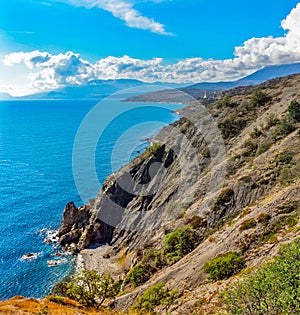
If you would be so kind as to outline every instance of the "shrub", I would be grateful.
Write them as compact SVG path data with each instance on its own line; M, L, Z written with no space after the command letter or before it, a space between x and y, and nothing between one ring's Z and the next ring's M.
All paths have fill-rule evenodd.
M168 264L172 264L179 260L190 252L195 248L197 244L197 240L195 231L191 227L187 225L172 232L166 235L165 239L163 241L163 251L166 257Z
M229 289L223 295L229 315L258 315L267 314L271 315L280 314L284 315L291 314L300 314L300 279L299 275L300 265L300 239L297 239L290 244L283 246L275 260L265 264L259 269L251 273L242 280L231 285Z
M267 226L271 218L271 216L267 213L260 213L262 214L258 215L256 219L259 224L260 222L263 226Z
M126 282L129 282L135 287L139 286L146 282L151 276L154 271L152 267L148 264L145 264L141 262L142 263L139 263L135 266L127 273L126 278Z
M153 249L149 249L146 251L142 260L143 263L147 263L150 264L152 269L159 269L164 265L163 258L161 252L157 250L152 248Z
M153 145L152 145L148 148L146 150L141 156L143 158L148 158L156 151L158 150L163 146L159 143L153 143Z
M294 120L298 122L300 122L300 104L295 100L293 100L290 104L288 108L288 112L290 117Z
M246 124L246 122L242 120L239 120L235 113L230 113L228 117L218 123L218 127L220 130L224 138L227 139L231 137L236 136L240 131L240 130L244 128Z
M228 188L224 188L220 193L217 198L216 203L219 204L224 204L230 201L232 198L234 194L234 192L231 188L227 187Z
M275 136L286 136L295 130L295 127L294 127L292 122L288 119L287 118L283 118L283 119L279 121L275 130Z
M68 284L71 280L72 279L71 276L66 276L65 278L55 284L54 288L53 288L51 293L55 296L61 296L66 297L67 295L67 286Z
M284 153L280 153L282 154L278 154L276 157L277 161L284 164L290 164L291 160L292 162L293 157L291 155Z
M178 298L179 295L177 291L172 291L166 288L162 282L151 287L144 292L143 295L138 298L137 302L133 305L132 309L138 312L138 314L146 314L144 313L156 314L155 307L162 305L167 310L171 304L174 304Z
M253 228L256 226L256 222L254 218L250 218L242 222L239 229L241 230L239 231L243 231L248 229Z
M243 259L239 256L239 254L235 252L228 252L227 254L223 255L219 255L212 259L204 265L204 272L208 273L211 279L216 280L220 280L225 279L237 273L244 268L245 264Z
M257 127L255 126L253 130L254 131L250 133L251 137L255 139L261 137L259 136L263 135L262 131Z
M257 89L252 92L250 100L250 105L254 107L259 106L261 106L268 102L271 99L270 96L269 96L260 89Z
M83 270L79 273L74 275L70 281L67 286L67 296L77 301L83 305L88 306L92 306L97 308L102 305L105 299L113 298L119 293L121 285L121 281L115 281L109 274L105 275L101 274L94 270Z
M231 105L231 97L228 95L224 96L221 100L221 106L224 107L230 107Z
M279 119L278 119L277 115L273 114L275 113L270 113L266 118L266 124L267 122L266 128L271 128L273 126L277 125L279 123Z
M243 145L244 149L245 147L245 152L244 150L243 155L244 155L248 157L250 157L255 156L257 151L258 147L257 141L255 141L247 140Z
M226 204L226 203L230 202L234 195L234 191L231 188L227 187L222 190L218 196L215 203L212 207L212 210L215 211L219 210L220 208L225 206Z
M259 155L265 152L273 145L274 141L274 139L267 137L268 138L263 138L260 142L257 149L256 155Z

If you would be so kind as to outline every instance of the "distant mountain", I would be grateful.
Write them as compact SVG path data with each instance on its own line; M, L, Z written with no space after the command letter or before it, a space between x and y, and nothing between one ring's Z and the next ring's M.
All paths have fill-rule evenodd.
M147 83L142 81L131 79L119 79L115 80L91 80L85 85L74 85L61 88L57 90L19 97L13 97L6 93L0 93L0 100L21 99L100 99L121 90L139 86L160 85L167 88L181 88L185 85L158 82L152 83ZM213 91L230 89L239 86L255 85L273 78L285 76L291 74L300 73L300 63L291 64L266 67L244 78L232 82L198 83L184 87L184 89L191 90L196 90L200 91L209 90Z
M8 93L0 93L0 100L8 100L14 98Z
M40 93L26 96L17 99L101 99L106 96L110 95L116 92L139 86L159 85L169 87L179 87L183 85L175 84L153 83L148 83L137 80L129 79L120 79L116 80L93 80L89 81L86 85L77 85L67 86L53 91Z
M194 84L185 88L188 89L212 90L224 90L233 88L239 86L243 86L254 85L259 84L270 79L286 76L292 74L300 73L300 63L296 63L294 64L290 64L273 66L269 66L257 71L250 75L236 81L228 82L220 82L206 83L206 82Z

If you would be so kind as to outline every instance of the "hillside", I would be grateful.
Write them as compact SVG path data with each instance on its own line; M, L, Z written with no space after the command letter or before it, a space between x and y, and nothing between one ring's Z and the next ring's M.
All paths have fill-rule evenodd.
M287 76L288 75L300 73L300 63L294 63L296 64L291 64L268 66L263 68L245 77L235 81L229 82L201 83L197 83L186 88L194 89L215 90L226 90L231 89L238 86L243 86L256 85L268 80L275 78Z
M193 99L200 100L214 98L218 98L221 92L239 87L254 86L269 80L278 78L294 74L300 73L300 63L296 63L294 64L290 64L273 66L269 66L255 72L250 75L235 81L225 82L203 82L176 89L165 90L144 94L134 97L129 98L128 101L151 102L189 103Z
M221 95L219 101L212 101L205 106L195 101L181 110L181 119L163 129L153 140L153 146L126 166L108 177L98 195L90 204L78 208L70 202L64 211L62 225L59 233L61 245L82 255L86 269L95 269L104 274L111 273L117 284L119 293L106 300L107 306L116 311L127 311L136 303L136 308L141 306L143 293L148 294L145 306L153 295L161 297L155 309L157 314L164 314L168 311L174 314L226 314L226 305L220 296L239 278L244 278L248 271L255 270L267 261L277 255L282 244L288 244L300 237L300 121L300 74L272 80L258 86L237 88ZM300 261L300 249L295 247L296 254ZM286 275L294 268L290 262ZM259 314L280 314L267 311ZM245 310L234 314L248 314ZM297 314L298 308L294 313L289 311L285 314Z
M208 261L218 255L235 252L241 255L247 267L252 268L259 265L276 254L281 244L291 241L300 236L299 222L300 182L300 158L299 115L293 121L288 112L291 101L300 100L300 74L270 81L256 87L239 88L230 91L221 100L209 105L207 111L200 103L195 102L181 111L183 118L162 130L154 140L156 144L128 165L109 177L93 203L77 209L74 204L69 204L64 213L64 220L60 233L62 245L78 248L85 259L86 268L95 268L102 272L110 272L116 277L127 279L124 283L124 291L128 293L113 300L113 307L118 310L127 310L146 289L162 282L171 290L177 289L182 295L178 303L172 307L173 314L188 314L203 300L203 309L216 308L216 315L220 304L216 294L228 285L234 278L212 282L203 268ZM173 235L179 244L182 233L187 233L188 242L177 252L178 245L168 243ZM130 276L137 272L147 275L137 281ZM92 250L84 248L104 243L109 244ZM176 238L171 232L177 231Z

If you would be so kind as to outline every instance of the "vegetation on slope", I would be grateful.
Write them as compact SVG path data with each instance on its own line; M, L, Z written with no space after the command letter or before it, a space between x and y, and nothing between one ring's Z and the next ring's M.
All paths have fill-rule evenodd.
M234 282L224 294L224 298L228 310L228 314L233 315L260 315L264 314L273 315L277 315L300 314L300 277L299 273L300 267L300 237L293 242L283 247L273 261L268 262L258 269L253 271L243 279Z

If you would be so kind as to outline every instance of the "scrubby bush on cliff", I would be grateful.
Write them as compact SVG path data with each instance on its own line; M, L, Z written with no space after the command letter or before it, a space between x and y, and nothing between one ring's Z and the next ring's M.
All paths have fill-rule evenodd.
M276 258L272 261L267 263L257 270L247 276L246 278L231 285L230 289L224 293L224 298L230 315L263 315L261 314L275 315L300 314L300 278L299 274L300 266L300 240L299 238L290 244L283 247Z
M216 201L212 207L212 210L215 211L216 211L223 207L229 202L231 201L234 196L234 192L231 188L227 187L228 188L225 188L221 191L216 200Z
M288 109L289 116L294 120L298 122L300 122L300 104L295 100L293 100L289 106Z
M139 286L146 282L155 272L162 268L165 264L164 258L161 252L155 249L148 249L143 253L143 257L140 262L135 265L127 274L125 280L126 283L129 283L135 287Z
M276 127L276 128L274 132L275 137L286 136L288 135L295 130L292 120L285 117L284 118L280 120Z
M77 301L85 306L90 306L97 307L101 306L106 299L114 298L120 291L121 283L120 281L115 281L109 274L105 275L101 274L94 270L82 270L81 272L73 276L71 280L67 286L67 296Z
M172 232L166 235L163 241L163 251L166 258L167 263L170 264L174 263L179 260L193 250L197 245L197 237L195 231L191 227L187 225Z
M250 100L250 105L254 107L263 105L271 99L270 96L269 96L260 89L257 89L252 92Z
M216 280L226 279L227 278L237 273L244 268L245 264L243 259L240 257L238 253L234 252L228 252L227 254L223 255L219 255L207 262L204 266L204 272L208 273L209 274L211 279Z
M140 262L129 271L126 276L126 282L129 283L130 283L135 287L139 286L146 282L151 276L154 271L155 271L151 265L146 263Z
M138 298L137 302L133 305L132 309L136 311L139 314L156 314L155 308L159 306L163 306L163 310L167 310L170 306L170 305L175 303L179 295L177 291L172 291L166 288L162 282L151 287L144 292L143 295Z

